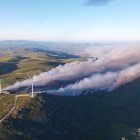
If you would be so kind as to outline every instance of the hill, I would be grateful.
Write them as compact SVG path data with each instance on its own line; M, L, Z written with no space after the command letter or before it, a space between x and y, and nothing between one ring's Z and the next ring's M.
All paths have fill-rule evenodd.
M42 140L46 139L51 140L87 140L118 140L125 139L132 140L137 140L139 139L140 117L140 110L139 112L140 104L140 95L139 93L140 89L139 85L140 79L134 81L123 86L112 92L108 93L103 93L99 92L91 94L77 96L73 97L59 96L53 96L46 93L38 95L34 98L26 97L20 97L17 101L17 106L15 111L11 115L8 119L1 124L0 135L0 139L7 140L16 140L20 139L26 140Z

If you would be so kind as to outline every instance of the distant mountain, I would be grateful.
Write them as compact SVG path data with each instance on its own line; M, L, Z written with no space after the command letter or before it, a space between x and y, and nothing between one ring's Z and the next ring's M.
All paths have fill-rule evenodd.
M32 49L28 49L33 51L36 52L45 52L52 55L61 55L63 59L64 58L79 58L79 56L77 55L75 55L64 52L52 50L43 49L35 48L30 48ZM26 48L26 50L27 50L27 49Z
M82 51L86 48L89 47L102 46L106 44L100 43L73 43L57 42L50 42L40 41L36 41L20 40L7 40L3 41L0 41L0 48L29 48L27 49L32 48L44 49L54 51L66 52L67 53L74 54L75 52Z

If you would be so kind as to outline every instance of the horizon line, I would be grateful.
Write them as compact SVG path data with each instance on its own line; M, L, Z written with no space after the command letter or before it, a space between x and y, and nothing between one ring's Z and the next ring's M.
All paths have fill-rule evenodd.
M140 40L86 40L88 41L85 40L81 41L83 40L79 41L81 40L72 40L74 41L70 40L72 41L68 40L46 40L32 39L0 39L0 42L5 41L25 41L40 42L45 42L60 43L136 43L140 42Z

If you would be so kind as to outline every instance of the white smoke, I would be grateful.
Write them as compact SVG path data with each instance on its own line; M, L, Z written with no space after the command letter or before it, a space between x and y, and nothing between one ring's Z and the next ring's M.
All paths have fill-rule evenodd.
M57 91L56 92L60 93L62 95L76 95L81 94L82 89L83 90L86 90L91 89L95 91L98 90L110 91L114 89L115 89L121 85L122 85L135 79L140 76L140 64L138 64L133 66L120 71L112 72L107 72L102 74L100 73L94 74L91 76L87 78L85 78L74 84L71 84L65 87L66 88L61 88Z
M137 44L136 46L124 46L116 47L112 46L106 47L97 47L85 49L84 53L82 53L82 55L90 57L90 58L84 61L75 61L77 62L68 63L63 66L61 65L47 72L41 73L40 75L36 76L33 77L34 85L39 86L43 85L47 85L49 82L56 81L67 81L72 80L76 82L73 84L68 85L65 87L58 90L59 93L65 95L69 94L70 95L75 95L80 94L82 90L89 89L93 89L94 91L99 90L105 90L109 91L114 89L139 77L140 75L140 48ZM18 82L13 85L8 87L9 90L17 88L24 87L31 85L31 79L30 81L29 79L22 82ZM96 57L99 59L97 60L93 59L92 57Z

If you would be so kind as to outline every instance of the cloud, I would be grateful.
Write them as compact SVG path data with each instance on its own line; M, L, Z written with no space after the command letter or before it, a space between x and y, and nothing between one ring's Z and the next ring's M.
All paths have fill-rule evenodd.
M111 0L87 0L89 1L85 4L88 6L103 6L109 3Z

